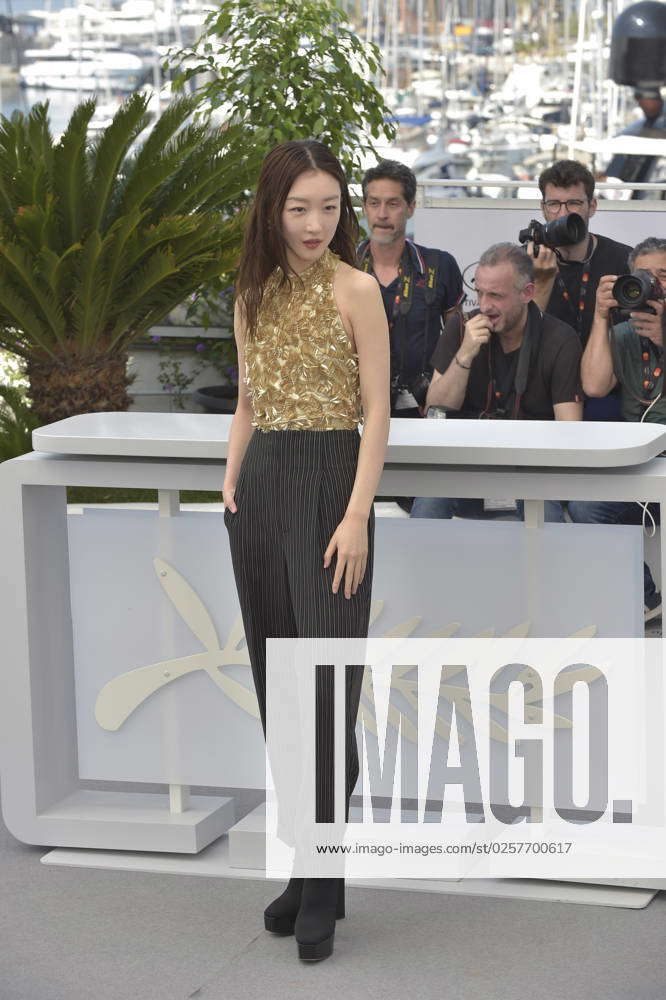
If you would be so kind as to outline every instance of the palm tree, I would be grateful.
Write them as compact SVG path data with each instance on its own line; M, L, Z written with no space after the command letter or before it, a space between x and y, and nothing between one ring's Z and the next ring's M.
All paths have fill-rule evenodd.
M191 120L197 99L183 96L169 105L140 147L136 141L152 120L145 95L133 94L122 104L110 124L94 142L87 138L87 127L96 107L93 99L77 106L59 142L54 144L48 124L48 103L36 104L27 116L17 112L0 122L0 347L24 358L34 412L42 424L82 412L128 409L126 362L129 345L207 281L233 269L240 239L242 206L256 169L249 150L239 153L237 130L211 127Z

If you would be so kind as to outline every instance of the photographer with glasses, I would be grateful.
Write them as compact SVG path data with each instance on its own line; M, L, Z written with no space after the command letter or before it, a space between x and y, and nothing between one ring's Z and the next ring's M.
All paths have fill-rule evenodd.
M457 315L449 319L431 360L435 369L425 405L444 407L448 416L491 419L582 420L582 390L580 382L581 345L573 329L554 317L542 313L534 302L534 267L532 259L519 247L510 243L500 243L489 248L480 258L474 279L480 308L462 327ZM453 517L523 519L523 501L498 504L480 499L415 498L411 517ZM560 502L546 501L545 520L562 522L563 514Z
M534 300L541 310L572 326L579 335L582 347L586 346L592 325L597 289L602 276L610 274L622 274L627 270L630 247L606 237L589 233L589 221L596 213L595 181L591 172L582 164L573 160L559 160L542 172L538 182L542 197L541 208L546 223L574 212L582 218L586 226L585 236L577 243L554 250L541 245L536 256L533 245L528 243L527 253L534 258L535 274ZM604 399L585 400L584 420L621 420L618 394L612 394Z
M590 397L603 397L617 385L623 418L631 422L653 422L666 424L666 399L664 395L663 349L665 326L664 296L666 292L666 239L648 238L637 245L630 255L629 268L634 280L627 276L607 275L601 279L597 293L594 320L581 365L583 389ZM568 509L573 522L596 523L641 524L645 513L638 502L569 501ZM646 623L661 614L661 596L657 591L648 566L644 563L644 602ZM648 509L655 522L659 522L659 504L647 504Z

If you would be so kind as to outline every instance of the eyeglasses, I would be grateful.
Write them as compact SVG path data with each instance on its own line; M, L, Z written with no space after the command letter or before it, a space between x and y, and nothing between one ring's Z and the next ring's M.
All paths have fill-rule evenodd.
M571 199L564 201L553 199L543 202L545 209L550 213L555 213L559 212L562 206L565 206L567 213L579 211L588 201L577 199Z

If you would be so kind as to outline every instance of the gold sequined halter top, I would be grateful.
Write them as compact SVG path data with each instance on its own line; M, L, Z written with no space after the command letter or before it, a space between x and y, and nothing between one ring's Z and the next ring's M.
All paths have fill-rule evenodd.
M258 317L255 337L245 342L246 384L251 400L254 416L252 424L261 430L297 429L308 430L356 429L362 420L358 360L342 322L333 293L333 277L340 258L327 248L321 257L298 276L291 276L291 285L280 286L278 268L268 279Z

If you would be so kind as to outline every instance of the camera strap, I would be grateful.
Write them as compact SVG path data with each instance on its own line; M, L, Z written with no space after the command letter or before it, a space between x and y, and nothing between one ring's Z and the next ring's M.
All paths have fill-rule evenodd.
M424 298L425 302L425 315L423 339L423 354L421 372L425 371L428 359L428 335L430 311L437 297L437 281L440 259L439 250L429 250L424 253L413 241L405 239L405 247L398 268L398 291L393 300L390 325L390 329L395 331L395 342L400 344L400 357L397 371L402 374L404 367L405 344L408 336L408 318L413 302L415 276L410 249L415 253L425 278ZM366 239L357 246L357 254L361 269L367 273L373 273L372 258L369 248L370 240Z
M425 317L423 337L423 354L421 372L425 372L428 364L430 351L428 345L429 322L431 309L436 300L437 292L437 279L440 260L440 253L436 250L429 250L424 254L425 262ZM441 314L438 318L441 333Z
M522 341L517 355L509 367L500 385L497 381L496 376L497 364L493 354L497 350L501 350L495 338L491 336L488 349L489 379L485 409L480 418L489 416L496 411L501 411L503 416L518 419L522 398L526 389L532 359L537 357L541 341L542 331L542 315L534 302L529 302L528 307L528 317Z
M406 317L411 306L413 293L413 283L408 249L405 245L401 259L398 265L398 292L393 298L389 322L390 343L391 365L391 379L402 370L402 362L404 354L404 340L406 324ZM370 249L370 241L367 237L357 247L357 257L360 267L365 273L374 274ZM401 356L399 367L395 355L395 344L399 340L401 347Z
M396 374L402 374L404 369L404 361L405 345L408 335L408 316L412 306L414 290L414 276L409 248L406 241L404 251L398 269L399 290L394 299L391 327L395 330L395 342L400 345L400 357Z

